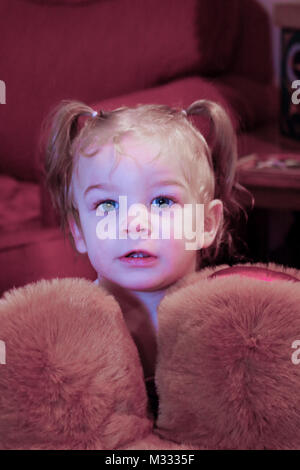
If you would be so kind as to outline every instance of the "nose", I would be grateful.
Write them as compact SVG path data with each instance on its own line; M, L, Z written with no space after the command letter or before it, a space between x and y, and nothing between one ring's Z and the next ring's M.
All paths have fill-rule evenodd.
M138 233L145 236L150 236L151 232L148 213L146 217L144 214L142 218L142 216L137 217L136 215L134 216L127 215L127 225L125 220L123 220L121 230L125 232L126 234L133 233Z

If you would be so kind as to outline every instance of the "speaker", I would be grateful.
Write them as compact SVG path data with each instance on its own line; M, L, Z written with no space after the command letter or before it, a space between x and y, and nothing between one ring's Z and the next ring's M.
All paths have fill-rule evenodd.
M299 91L295 90L295 82L300 80L300 29L282 28L281 33L282 60L281 63L281 98L280 129L283 134L298 140L300 140L300 104L298 103L299 99L295 99L296 94L299 98Z

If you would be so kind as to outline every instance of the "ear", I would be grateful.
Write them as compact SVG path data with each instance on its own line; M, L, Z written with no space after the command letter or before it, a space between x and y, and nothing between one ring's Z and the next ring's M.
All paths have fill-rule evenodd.
M68 218L68 224L73 237L76 248L79 253L86 253L87 249L85 239L81 229L77 224L73 215L69 215Z
M219 227L223 217L223 204L221 200L215 199L208 204L205 208L204 221L204 242L202 248L207 248L212 245L214 241Z

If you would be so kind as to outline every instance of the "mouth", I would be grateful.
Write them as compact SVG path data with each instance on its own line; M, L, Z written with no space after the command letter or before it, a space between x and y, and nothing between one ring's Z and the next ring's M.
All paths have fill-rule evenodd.
M156 258L156 256L149 252L145 250L135 250L127 252L125 255L124 255L119 258L133 258L137 259L150 258Z

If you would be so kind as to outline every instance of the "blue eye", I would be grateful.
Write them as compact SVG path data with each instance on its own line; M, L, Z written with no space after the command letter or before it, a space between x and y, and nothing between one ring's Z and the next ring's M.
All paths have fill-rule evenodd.
M93 207L94 210L99 208L104 212L110 212L117 209L119 205L118 202L111 200L106 200L95 203ZM157 196L153 201L154 205L160 209L163 209L171 207L176 202L172 197L172 199L165 196Z
M103 212L111 212L111 211L116 209L116 204L118 207L118 203L114 201L110 200L106 200L104 201L98 202L94 205L94 209L98 209L100 207Z
M169 202L173 202L172 203L171 205L175 203L176 202L172 199L164 196L159 196L152 201L158 201L158 205L160 209L167 208L165 207L170 207Z

